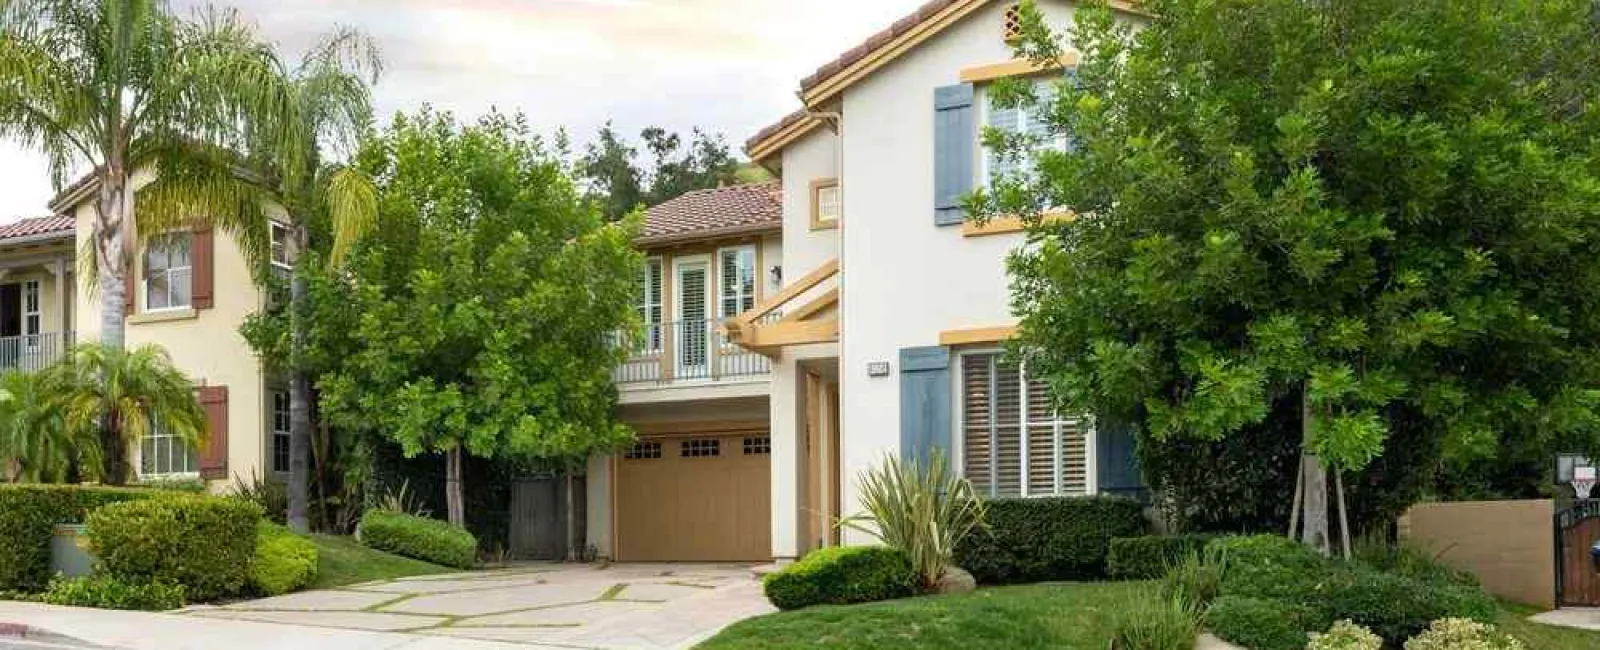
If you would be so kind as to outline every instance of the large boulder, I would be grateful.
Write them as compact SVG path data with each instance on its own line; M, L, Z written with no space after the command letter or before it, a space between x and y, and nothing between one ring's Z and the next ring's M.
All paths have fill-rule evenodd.
M952 594L969 593L975 591L977 587L976 581L972 574L963 569L953 566L948 566L943 571L937 583L934 587L934 592L940 594Z

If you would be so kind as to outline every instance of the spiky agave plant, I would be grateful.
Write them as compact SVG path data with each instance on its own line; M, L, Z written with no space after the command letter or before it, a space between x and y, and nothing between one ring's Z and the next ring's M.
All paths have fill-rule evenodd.
M924 588L930 588L937 584L946 567L950 566L957 546L970 534L987 528L985 504L977 497L969 481L952 471L943 453L936 450L925 465L917 460L905 460L889 455L879 466L863 472L858 479L861 490L859 502L862 512L841 520L838 525L873 536L889 547L898 549L907 554Z

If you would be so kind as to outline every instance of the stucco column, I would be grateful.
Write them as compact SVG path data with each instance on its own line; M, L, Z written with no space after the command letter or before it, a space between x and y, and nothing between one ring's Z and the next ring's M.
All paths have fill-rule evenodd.
M63 338L58 344L65 346L68 342L64 339L72 328L70 320L70 311L67 306L66 297L66 287L68 283L67 271L68 263L67 259L58 259L50 264L50 271L54 280L54 301L60 322L58 336Z
M771 537L773 558L780 563L791 561L799 555L799 521L800 468L803 462L804 404L802 396L805 386L801 370L794 356L786 354L773 362L771 392L769 403L772 452L771 457Z

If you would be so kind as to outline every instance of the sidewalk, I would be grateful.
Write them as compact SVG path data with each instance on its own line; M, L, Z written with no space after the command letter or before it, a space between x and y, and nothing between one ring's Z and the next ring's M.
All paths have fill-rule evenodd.
M28 626L30 634L41 632L69 637L94 645L121 650L274 650L286 648L297 650L387 650L391 649L420 650L528 650L542 646L402 634L192 617L180 615L61 607L40 604L0 601L0 629L16 631L15 625Z

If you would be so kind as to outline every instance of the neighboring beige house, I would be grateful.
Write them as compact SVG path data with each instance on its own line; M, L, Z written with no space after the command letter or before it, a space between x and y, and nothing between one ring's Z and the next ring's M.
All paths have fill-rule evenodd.
M1085 495L1141 491L1130 434L1118 427L1052 412L1044 385L1004 359L1000 349L1015 331L1004 259L1025 240L1017 219L1000 219L981 228L964 221L957 199L1000 171L978 142L983 125L1030 130L1033 115L989 106L987 84L1010 75L1056 82L1077 64L1075 51L1044 68L1013 58L1010 43L1018 27L1016 4L998 0L933 0L801 81L802 109L751 138L746 148L752 159L781 177L781 247L764 238L756 305L721 323L727 336L709 348L730 359L741 349L757 354L767 370L758 381L697 375L623 391L623 417L640 426L641 442L629 452L590 463L588 526L601 554L623 560L790 560L820 546L871 541L852 531L841 537L832 523L857 508L857 476L889 455L923 457L942 448L982 494L993 496ZM728 212L712 193L659 205L648 214L652 224L696 219L709 225ZM1040 8L1058 29L1071 25L1073 2L1040 0ZM697 275L700 263L662 255L666 280ZM710 244L684 251L687 260L717 260ZM1114 3L1126 20L1144 20L1128 3ZM646 290L640 305L653 311L657 295ZM765 472L767 486L750 484ZM752 444L769 462L752 457Z
M202 478L217 492L236 479L269 478L288 471L288 395L284 385L270 378L238 330L248 316L264 307L267 293L255 284L246 256L229 236L209 230L145 234L128 271L125 307L126 343L131 348L152 343L166 349L175 364L198 386L198 396L207 413L213 438L198 452L158 430L139 444L132 462L140 478ZM65 248L67 255L90 240L94 219L95 185L92 176L62 190L48 206L67 224ZM100 295L80 281L68 299L77 341L98 341L100 334ZM273 264L288 267L285 231L274 226ZM130 185L138 189L153 180L148 169L136 173Z
M0 226L0 369L37 370L57 360L73 339L74 326L75 274L74 223L70 218L52 216L26 219Z

